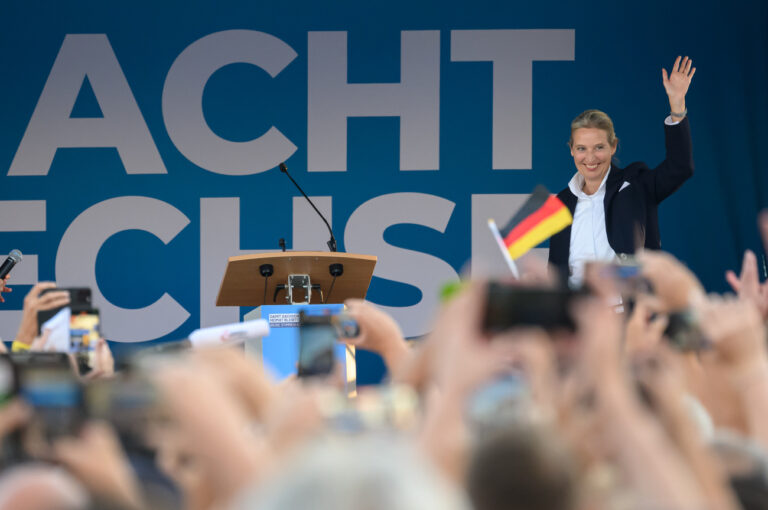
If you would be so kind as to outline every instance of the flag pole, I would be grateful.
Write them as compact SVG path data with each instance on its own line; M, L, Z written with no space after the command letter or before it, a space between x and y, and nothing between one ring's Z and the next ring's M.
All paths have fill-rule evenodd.
M520 279L519 271L516 264L510 255L505 245L500 232L494 220L492 219L488 219L488 225L507 263L509 268L515 279Z

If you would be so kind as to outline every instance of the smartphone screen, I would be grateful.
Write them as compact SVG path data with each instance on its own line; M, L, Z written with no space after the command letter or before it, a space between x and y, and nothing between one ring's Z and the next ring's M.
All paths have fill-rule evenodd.
M101 336L100 327L100 318L99 311L95 309L91 309L78 312L73 312L70 318L69 333L69 352L75 354L79 372L82 375L89 372L94 365L95 349L98 341Z
M298 375L300 377L326 375L332 372L334 364L334 350L337 340L337 329L331 321L331 316L308 316L302 313L300 317Z

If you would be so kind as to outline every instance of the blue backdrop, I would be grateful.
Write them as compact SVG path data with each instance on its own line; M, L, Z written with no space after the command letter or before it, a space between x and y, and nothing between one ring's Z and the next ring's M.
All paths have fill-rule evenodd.
M412 337L427 332L439 285L457 277L471 259L473 272L492 273L499 267L483 221L492 214L500 223L538 182L557 192L575 172L566 145L570 120L586 108L599 108L612 115L620 141L617 155L622 165L641 159L653 166L664 158L662 122L669 109L660 76L678 54L691 55L698 70L687 98L693 134L696 175L660 207L663 247L685 261L712 291L725 291L724 269L738 267L743 249L761 250L754 220L768 193L765 147L768 140L768 6L764 1L706 2L494 2L490 1L290 2L45 2L12 0L0 6L0 111L0 254L18 247L26 259L13 273L14 293L0 312L3 340L12 339L25 291L37 279L95 286L105 331L119 352L133 342L178 339L200 326L236 320L247 310L216 309L213 304L227 255L273 249L282 236L292 249L325 249L326 234L276 167L282 159L331 219L341 250L379 255L379 264L368 297L394 314ZM382 370L376 359L360 358L361 381L375 380Z

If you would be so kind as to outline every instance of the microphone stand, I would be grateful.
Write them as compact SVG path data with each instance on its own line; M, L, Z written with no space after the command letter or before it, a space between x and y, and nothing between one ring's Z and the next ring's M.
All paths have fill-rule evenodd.
M330 225L326 219L298 184L291 176L288 172L287 167L284 162L279 164L280 171L287 175L291 181L309 203L325 224L330 234L330 238L327 244L331 252L337 252L337 244Z

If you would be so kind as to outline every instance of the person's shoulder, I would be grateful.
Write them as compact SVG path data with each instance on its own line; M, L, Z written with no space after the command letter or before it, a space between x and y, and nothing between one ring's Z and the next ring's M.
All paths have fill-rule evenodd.
M644 162L640 161L637 161L630 164L623 168L617 168L616 170L617 176L619 176L625 181L642 174L648 171L649 169L648 165Z

